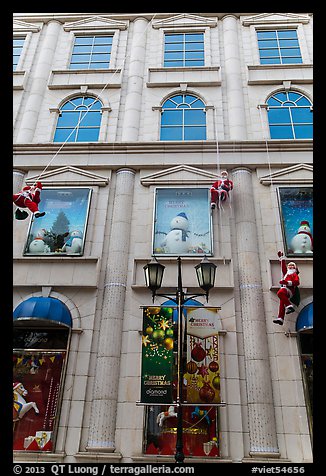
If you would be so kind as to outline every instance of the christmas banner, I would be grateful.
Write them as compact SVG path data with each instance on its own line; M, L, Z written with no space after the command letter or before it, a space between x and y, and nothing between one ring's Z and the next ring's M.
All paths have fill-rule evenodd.
M195 308L187 308L187 362L185 367L184 378L187 382L186 399L188 403L215 404L221 402L220 395L220 384L218 336L219 329L221 329L218 314L219 308L193 307Z
M147 307L143 309L142 353L141 380L141 403L173 403L172 389L173 371L173 351L174 339L173 322L172 318L173 314L173 308L165 307Z

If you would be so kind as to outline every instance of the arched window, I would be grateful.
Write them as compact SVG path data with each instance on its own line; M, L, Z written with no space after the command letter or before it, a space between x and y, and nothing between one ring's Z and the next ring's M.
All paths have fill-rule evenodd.
M54 138L54 142L93 142L98 140L101 120L101 102L93 97L82 96L71 99L64 103L60 110L58 121Z
M161 125L161 133L160 140L206 140L206 115L204 103L196 96L188 94L178 94L166 100L162 106Z
M270 132L271 139L309 139L313 137L313 126L312 105L309 99L303 95L299 93L291 91L285 91L274 94L267 100L267 109Z

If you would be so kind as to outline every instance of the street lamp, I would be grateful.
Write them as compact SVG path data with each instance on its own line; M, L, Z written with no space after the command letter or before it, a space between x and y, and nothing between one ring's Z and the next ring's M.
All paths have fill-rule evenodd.
M151 290L154 303L155 296L161 296L170 299L176 303L178 307L178 331L177 354L177 396L176 400L177 408L177 433L175 459L175 463L183 463L185 457L183 449L183 410L182 406L183 398L183 378L184 360L186 357L186 350L183 341L182 316L184 304L192 298L200 296L205 296L208 303L209 290L214 287L216 267L216 265L209 262L205 254L202 261L195 267L199 286L205 293L189 295L183 291L181 265L181 257L177 257L178 267L178 283L175 298L164 294L157 294L157 290L161 287L165 267L157 261L155 257L148 264L144 266L145 280L146 286Z

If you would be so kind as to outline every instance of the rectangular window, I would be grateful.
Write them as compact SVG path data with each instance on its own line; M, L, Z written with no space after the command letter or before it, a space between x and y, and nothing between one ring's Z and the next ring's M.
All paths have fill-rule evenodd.
M25 39L25 37L14 37L13 42L13 71L16 71L17 67L20 57L23 47Z
M313 257L313 189L301 187L279 187L279 198L281 219L285 252L286 256Z
M108 36L86 36L76 37L70 64L70 69L102 69L109 68L110 58L112 46L113 35Z
M201 66L204 66L204 33L183 33L177 34L165 34L164 64L165 67Z
M302 61L299 44L297 36L297 32L294 28L293 30L258 30L257 33L258 45L261 64L285 64L302 63Z
M25 255L41 255L46 256L53 255L82 255L84 246L86 227L90 202L91 190L87 188L54 188L52 189L43 189L41 193L41 201L39 205L39 210L45 212L45 216L34 219L31 224L25 250Z
M201 256L205 255L212 255L212 238L211 217L209 203L209 190L206 188L157 188L156 193L154 234L153 239L153 254L158 255L197 255Z

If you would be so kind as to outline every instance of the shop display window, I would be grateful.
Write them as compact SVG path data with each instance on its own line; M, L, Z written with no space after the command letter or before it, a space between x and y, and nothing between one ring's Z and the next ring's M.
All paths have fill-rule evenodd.
M14 328L13 375L13 449L31 451L53 451L58 419L58 411L61 399L62 380L66 366L67 354L67 348L70 330L66 328L38 328L34 327L26 328L18 326Z
M284 246L286 256L313 257L313 189L309 187L279 187L279 200Z
M153 254L158 255L198 256L207 255L212 255L212 230L208 188L157 188L156 192L153 243Z
M41 201L39 207L40 211L45 211L45 216L35 219L31 222L24 254L27 255L82 255L84 247L86 228L91 194L91 190L87 188L53 188L49 189L43 189L41 193Z

